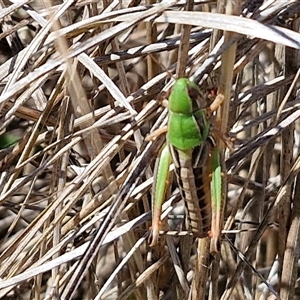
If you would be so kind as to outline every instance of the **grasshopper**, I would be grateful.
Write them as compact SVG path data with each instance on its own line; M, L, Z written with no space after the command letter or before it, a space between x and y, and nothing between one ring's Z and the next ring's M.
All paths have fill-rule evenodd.
M150 246L156 245L159 237L160 225L160 218L162 210L162 206L165 196L169 175L169 166L173 160L175 167L175 171L181 196L185 203L187 214L189 229L195 237L202 238L209 236L211 237L216 250L221 230L221 222L220 218L222 206L221 195L221 171L219 159L219 152L215 144L212 134L211 120L212 116L209 111L207 103L200 95L199 87L191 81L185 78L180 78L175 83L170 94L168 108L167 143L163 149L155 167L156 173L153 186L152 199L153 204L152 217L152 241Z

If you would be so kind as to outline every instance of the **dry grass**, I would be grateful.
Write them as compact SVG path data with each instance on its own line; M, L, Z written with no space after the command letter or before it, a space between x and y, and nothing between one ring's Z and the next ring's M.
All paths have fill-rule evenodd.
M0 190L1 241L0 262L0 298L5 299L72 299L103 299L261 299L300 299L298 283L300 190L299 169L299 93L300 1L236 1L232 7L221 1L197 1L186 6L185 1L98 1L32 2L25 0L17 2L0 1L0 60L1 105L0 160L1 173ZM166 124L167 110L160 104L172 83L170 74L190 77L201 86L203 92L218 88L218 96L225 99L217 118L220 129L234 139L232 150L223 149L228 183L221 251L208 267L211 272L206 279L195 264L195 244L190 247L178 247L178 240L186 242L184 237L162 237L159 247L149 248L148 238L151 221L151 191L154 163L166 138L162 135L150 142L145 136ZM202 288L207 295L195 296L193 278L205 279ZM166 204L167 211L176 204L179 192L175 189ZM181 268L180 256L183 248L187 251L188 263Z

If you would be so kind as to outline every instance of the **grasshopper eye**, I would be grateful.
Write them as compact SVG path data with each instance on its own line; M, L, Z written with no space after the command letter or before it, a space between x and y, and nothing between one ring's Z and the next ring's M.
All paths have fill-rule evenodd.
M200 91L192 87L188 87L188 91L189 97L190 97L192 101L193 109L194 112L199 110L202 109L206 108L208 105L207 101L205 99L204 95L202 95Z

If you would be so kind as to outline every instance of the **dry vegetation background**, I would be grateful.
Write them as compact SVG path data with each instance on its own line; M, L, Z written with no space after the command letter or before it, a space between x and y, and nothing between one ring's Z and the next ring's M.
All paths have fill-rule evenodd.
M299 299L299 225L300 203L299 152L299 93L300 1L195 1L186 14L186 1L95 1L91 0L41 1L0 1L0 107L0 175L0 299L209 299ZM223 240L220 255L208 268L215 271L204 282L205 295L193 296L192 279L203 276L194 269L196 252L195 242L191 247L186 268L181 268L178 239L186 243L185 237L162 237L160 247L149 248L148 238L151 221L151 192L154 164L165 138L163 134L153 141L145 140L147 134L165 125L167 113L161 102L172 83L172 77L184 72L199 84L204 93L213 89L224 95L229 112L221 118L226 119L226 134L233 139L233 148L225 151L228 188L226 198ZM174 206L179 197L175 184L167 207ZM90 240L93 250L86 253ZM178 56L179 43L184 46Z

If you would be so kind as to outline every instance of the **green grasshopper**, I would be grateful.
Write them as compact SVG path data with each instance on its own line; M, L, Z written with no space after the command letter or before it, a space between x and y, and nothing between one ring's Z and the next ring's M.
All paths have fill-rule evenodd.
M185 202L189 229L195 237L203 238L209 235L217 246L221 229L220 213L221 211L221 171L219 159L219 153L211 133L211 127L209 111L206 101L200 95L199 87L194 83L185 78L180 78L175 83L171 92L168 105L169 111L167 134L167 144L162 151L155 168L157 173L153 185L152 239L151 247L156 245L159 237L160 225L160 217L169 179L169 166L173 160L177 180L181 195Z

